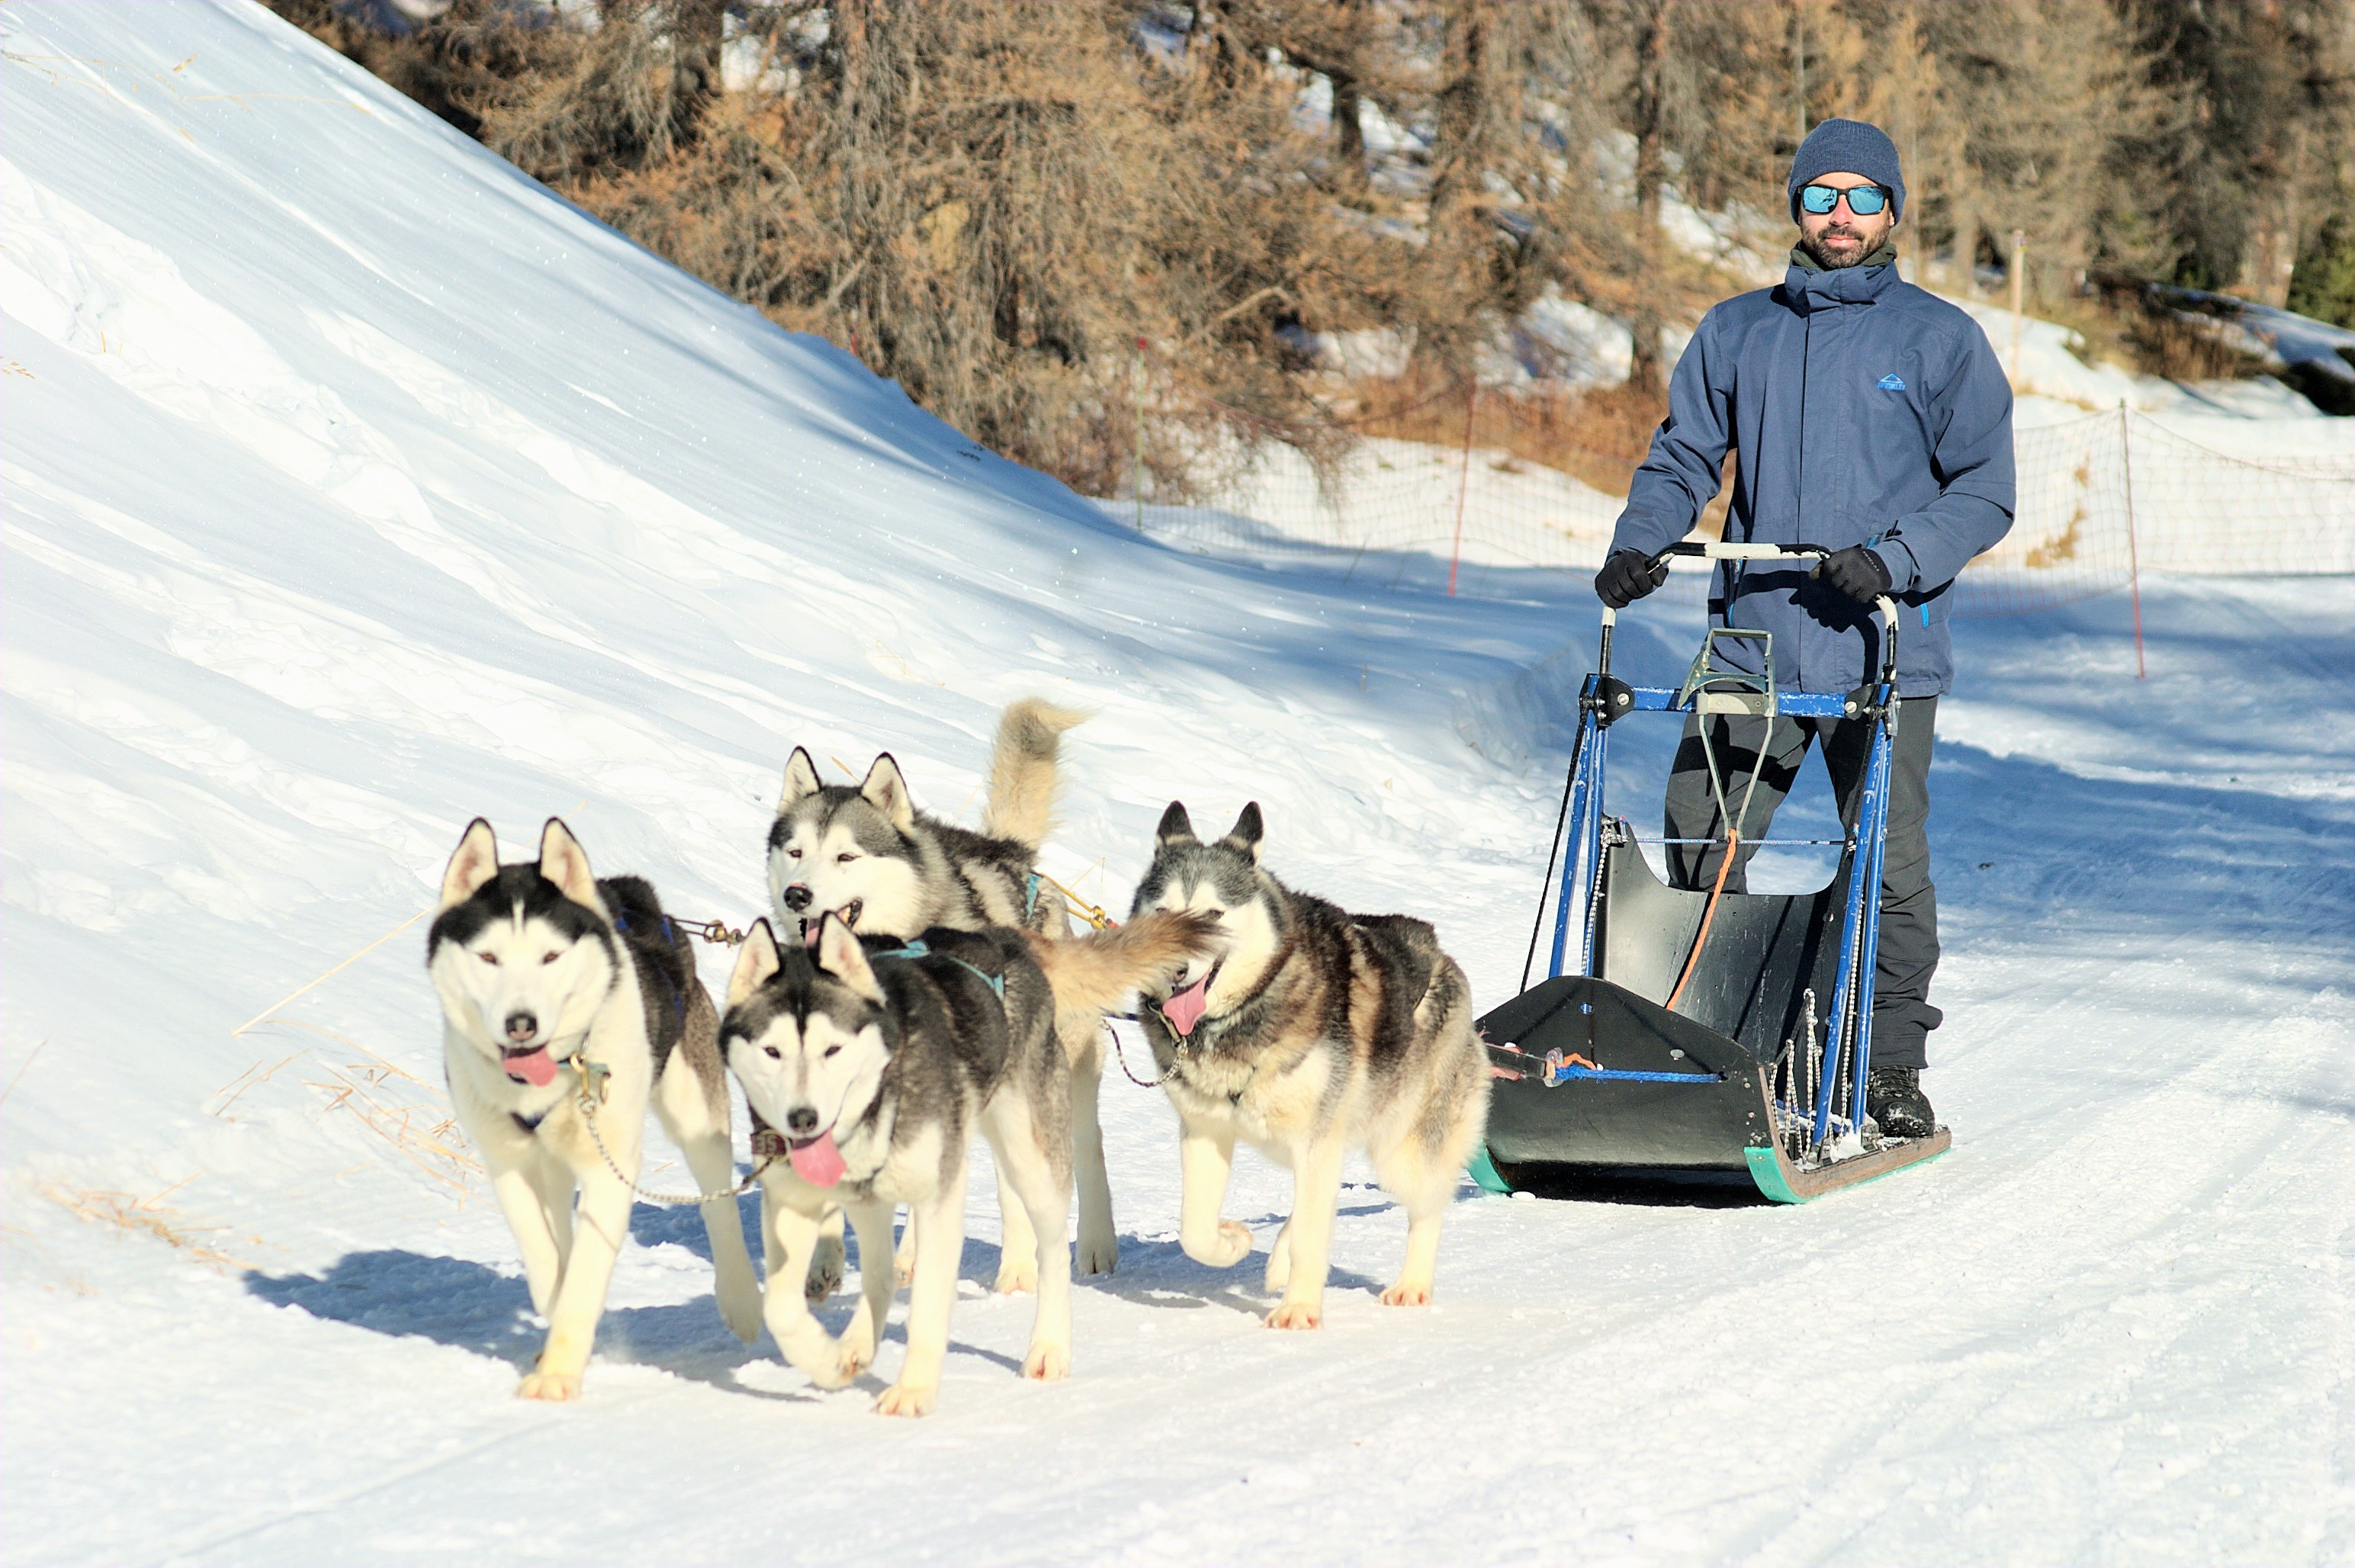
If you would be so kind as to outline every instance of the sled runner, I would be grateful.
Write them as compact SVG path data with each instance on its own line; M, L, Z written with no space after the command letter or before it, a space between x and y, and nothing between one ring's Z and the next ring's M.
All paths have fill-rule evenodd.
M1604 609L1598 667L1581 690L1580 723L1562 807L1568 836L1554 906L1548 977L1479 1020L1495 1077L1486 1141L1471 1172L1490 1191L1509 1192L1546 1169L1579 1173L1745 1172L1769 1200L1795 1203L1934 1157L1950 1145L1946 1128L1913 1140L1882 1136L1865 1112L1881 878L1892 739L1903 708L1896 694L1898 607L1882 597L1880 674L1846 696L1777 690L1771 637L1764 632L1711 629L1680 688L1631 687L1610 673L1614 612ZM1874 726L1864 785L1832 881L1816 892L1793 895L1736 893L1669 888L1652 871L1626 819L1606 816L1604 801L1610 727L1632 714L1689 713L1861 719ZM1821 547L1711 543L1673 545L1660 555L1757 561L1822 560ZM1746 780L1707 756L1730 860L1764 746ZM1756 674L1728 667L1720 656L1730 644L1754 648ZM1760 845L1820 842L1766 838Z

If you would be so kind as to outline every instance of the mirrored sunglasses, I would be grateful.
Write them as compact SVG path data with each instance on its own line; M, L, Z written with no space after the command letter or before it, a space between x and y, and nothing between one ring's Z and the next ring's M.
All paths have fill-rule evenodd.
M1859 216L1870 216L1881 213L1891 194L1883 187L1870 185L1843 188L1811 183L1800 191L1800 205L1806 213L1819 216L1830 213L1845 195L1851 213Z

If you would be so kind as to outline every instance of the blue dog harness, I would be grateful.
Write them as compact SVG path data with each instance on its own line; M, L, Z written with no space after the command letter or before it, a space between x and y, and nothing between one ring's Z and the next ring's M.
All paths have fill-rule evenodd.
M687 1009L685 993L666 970L655 965L671 997L672 1007L683 1025ZM676 947L676 939L670 919L666 912L661 921L662 940L666 947ZM626 914L617 913L613 917L613 926L616 933L627 937L632 932Z
M935 953L921 939L912 939L900 949L870 955L873 959L919 959L930 957L944 958L963 967L984 981L1003 1003L1004 997L1004 976L993 976L972 963L952 955Z

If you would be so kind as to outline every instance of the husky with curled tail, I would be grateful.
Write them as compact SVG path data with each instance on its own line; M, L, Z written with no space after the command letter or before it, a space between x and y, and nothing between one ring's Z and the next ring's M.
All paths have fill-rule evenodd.
M1060 938L1071 930L1064 899L1039 878L1036 859L1050 827L1060 736L1084 715L1029 698L1008 705L1000 718L991 761L982 832L962 828L916 808L900 769L890 752L879 755L858 786L822 784L807 750L793 752L768 841L768 872L777 932L807 933L830 912L856 934L913 939L932 927L968 931L1005 926ZM1118 1250L1098 1111L1103 1062L1103 1009L1064 1008L1055 1021L1071 1077L1071 1120L1079 1209L1075 1268L1082 1275L1114 1272ZM1005 1258L996 1288L1008 1292L1035 1286L1028 1261L1033 1252L1025 1207L1001 1180ZM820 1297L840 1280L840 1232L835 1228L819 1243L808 1287Z
M1071 1363L1071 1253L1065 1237L1071 1191L1069 1078L1054 1025L1059 1011L1089 1005L1100 1009L1170 966L1209 954L1209 921L1188 913L1155 917L1116 931L1061 942L999 926L971 933L934 927L914 940L857 936L830 911L820 917L815 945L777 944L767 921L756 922L731 976L720 1035L728 1066L743 1085L753 1116L772 1269L765 1319L785 1359L826 1389L847 1385L872 1363L895 1285L890 1222L896 1205L911 1207L913 1266L905 1360L875 1407L883 1414L922 1415L935 1404L962 1252L968 1148L975 1131L988 1138L1001 1179L1026 1212L1039 1303L1022 1374L1049 1381L1067 1376ZM863 1260L860 1300L842 1335L827 1336L799 1290L830 1214L847 1211Z
M1491 1073L1476 1032L1467 979L1426 923L1401 915L1359 916L1285 887L1260 865L1263 823L1257 803L1246 805L1230 834L1209 845L1197 838L1183 804L1172 802L1159 823L1154 859L1135 897L1134 914L1188 910L1214 916L1225 944L1214 963L1179 965L1146 995L1142 1024L1180 1120L1181 1246L1191 1258L1220 1268L1240 1264L1253 1248L1251 1231L1220 1217L1235 1142L1242 1139L1295 1172L1295 1203L1266 1262L1265 1286L1283 1295L1266 1321L1273 1328L1305 1328L1319 1326L1344 1160L1350 1148L1365 1150L1382 1186L1406 1208L1409 1224L1404 1265L1381 1299L1386 1305L1425 1306L1431 1297L1442 1218L1485 1131Z
M651 886L636 877L595 878L582 848L560 819L545 824L538 860L501 866L494 829L480 817L470 824L448 865L428 942L428 969L444 1014L445 1070L458 1121L479 1150L521 1252L533 1306L550 1324L537 1366L517 1390L523 1397L565 1401L578 1394L631 1210L649 1102L705 1193L718 1193L733 1184L728 1079L717 1045L717 1012L696 975L687 935L668 922ZM728 1327L749 1343L761 1330L761 1299L733 1197L700 1205L715 1265L717 1303Z

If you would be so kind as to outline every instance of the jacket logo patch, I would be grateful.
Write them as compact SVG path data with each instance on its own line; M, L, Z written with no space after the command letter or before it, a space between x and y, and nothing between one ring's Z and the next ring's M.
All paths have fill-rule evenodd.
M1906 389L1906 384L1896 373L1889 373L1881 378L1877 384L1880 389L1893 391L1901 391Z

